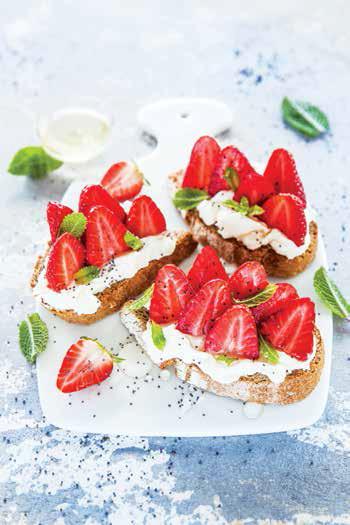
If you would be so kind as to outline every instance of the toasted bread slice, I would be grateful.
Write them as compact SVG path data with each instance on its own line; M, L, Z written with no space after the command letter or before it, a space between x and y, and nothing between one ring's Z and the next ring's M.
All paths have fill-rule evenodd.
M161 267L170 263L178 264L191 255L195 249L197 245L192 236L189 232L180 231L176 233L176 246L173 253L158 260L153 260L146 266L138 271L133 277L116 282L113 285L96 295L101 303L97 311L92 314L79 314L72 310L57 310L44 303L42 304L56 315L68 322L80 324L90 324L120 309L125 302L141 294L145 289L151 285ZM33 289L36 286L40 272L44 269L46 255L38 257L30 284Z
M313 260L317 251L318 228L316 222L311 221L309 226L310 242L308 249L302 254L292 259L286 257L275 252L271 246L267 245L254 250L248 249L242 242L235 238L225 239L221 236L216 226L209 226L204 223L196 210L190 210L184 213L184 218L188 225L195 240L202 245L210 245L216 250L219 256L230 263L235 263L239 265L245 262L254 260L260 262L264 267L268 274L277 277L291 277L301 273ZM172 186L176 189L180 187L184 171L180 170L169 177Z
M245 376L229 384L222 384L214 380L194 364L187 364L179 359L174 359L161 363L160 368L174 367L177 377L202 389L218 395L261 404L290 404L306 398L314 389L319 382L324 362L324 351L322 339L319 331L315 326L314 333L316 351L313 359L310 364L309 370L295 370L286 376L285 380L279 384L275 384L266 376L260 373L249 376ZM148 319L148 311L144 309L130 312L125 307L121 312L121 320L140 345L143 347L142 332L145 331Z

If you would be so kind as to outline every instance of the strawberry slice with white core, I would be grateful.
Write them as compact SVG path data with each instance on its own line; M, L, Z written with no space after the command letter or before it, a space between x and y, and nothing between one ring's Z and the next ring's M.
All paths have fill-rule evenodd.
M108 192L111 196L122 202L133 198L138 195L142 188L144 179L142 174L138 168L134 163L123 161L112 165L101 180L101 184Z
M306 207L306 198L303 185L297 171L294 159L290 153L286 150L281 148L273 151L270 157L264 173L264 177L271 182L274 187L275 193L287 193L295 195L300 199L304 208Z
M247 197L249 202L250 206L261 203L274 193L274 188L270 181L262 176L254 172L250 172L241 176L239 185L234 195L234 199L239 202L243 196Z
M58 375L56 384L58 389L65 393L75 392L96 384L100 383L110 376L113 369L113 358L109 352L96 340L88 338L81 338L69 348L62 362Z
M313 302L308 298L299 298L288 301L283 308L262 322L260 326L260 332L272 346L301 361L306 361L313 348L313 334L315 319L315 307Z
M143 195L134 200L130 208L127 219L127 227L135 236L142 237L157 235L165 231L166 229L166 222L163 214L153 200L149 196Z
M159 324L167 324L177 321L181 312L184 308L189 300L193 295L192 289L186 276L182 270L174 265L170 264L160 269L158 273L155 281L153 293L150 305L150 319Z
M47 213L47 221L50 229L51 241L54 242L58 236L61 224L65 216L73 212L73 210L67 206L57 202L52 202L48 202L46 213Z
M124 224L122 224L114 213L109 209L103 206L95 206L90 212L88 216L86 232L86 256L88 264L100 267L107 263L114 257L122 254L130 250L124 239L125 234L127 230Z
M219 192L232 189L225 178L227 168L232 168L237 173L239 177L243 176L254 171L254 170L247 159L238 149L231 145L224 148L221 152L219 156L211 178L208 189L209 194L212 196Z
M255 321L249 309L242 305L234 305L225 311L221 316L216 319L214 324L206 336L205 341L205 351L214 354L226 356L241 359L257 359L259 356L259 349L258 338Z
M68 287L74 280L74 274L84 265L85 257L85 249L81 242L75 237L69 233L63 233L55 242L51 248L49 254L46 272L46 277L49 288L50 288L57 292Z
M209 246L205 246L196 257L188 274L189 281L194 291L198 290L207 282L213 279L219 279L228 280L228 276L215 250Z
M80 195L79 206L79 211L83 213L87 217L92 208L99 205L103 206L107 208L114 213L120 222L124 222L126 215L124 210L117 200L110 195L101 185L89 185L84 187Z
M238 269L230 276L229 283L230 289L236 299L241 300L245 299L258 293L264 289L268 284L267 274L263 266L259 263L255 261L249 261L238 267Z
M275 313L286 305L289 300L298 298L298 294L295 288L291 284L287 283L277 283L276 286L276 291L270 299L263 303L251 309L256 322L257 324L264 319Z
M304 243L307 231L307 223L305 215L303 203L299 198L291 194L280 194L270 197L262 206L264 213L259 217L272 229L274 228L279 230L288 238L294 242L297 246L301 246Z
M190 301L186 305L181 315L176 327L181 332L195 336L200 336L206 333L212 326L216 318L232 305L230 293L227 281L219 279L215 279L206 283Z
M194 145L191 154L189 163L186 169L182 183L182 187L196 188L206 190L208 187L210 180L218 159L220 152L220 148L215 139L208 136L201 136Z

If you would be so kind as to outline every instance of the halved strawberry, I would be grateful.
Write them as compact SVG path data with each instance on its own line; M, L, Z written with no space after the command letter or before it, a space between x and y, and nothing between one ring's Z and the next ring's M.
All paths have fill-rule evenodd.
M262 322L260 326L260 332L268 341L273 346L278 349L299 360L304 361L312 351L313 347L313 334L315 318L315 307L313 302L308 297L289 300L283 308Z
M51 248L49 254L46 272L46 277L49 288L58 291L68 287L74 280L74 274L84 265L85 257L85 249L81 242L75 237L69 233L63 233L55 242Z
M290 153L283 148L274 150L270 157L263 176L270 181L274 187L276 193L289 193L295 195L300 198L304 207L306 207L306 199L303 185L297 171L294 159Z
M230 293L227 281L220 279L214 279L204 284L193 298L188 302L180 316L176 328L182 332L188 334L195 336L199 336L207 333L212 326L216 318L232 305Z
M227 169L232 168L237 173L239 177L246 175L248 173L254 172L254 170L247 159L238 149L231 145L224 148L221 152L219 156L210 181L208 191L211 197L220 191L231 189L227 181L224 176Z
M247 197L251 206L262 202L274 193L274 188L270 181L264 177L254 172L250 172L241 176L239 185L234 195L234 199L239 202L243 196Z
M228 280L228 276L214 248L206 245L196 257L188 274L188 279L194 291L198 290L207 282L213 279L219 279Z
M111 196L122 202L133 198L140 192L143 185L143 176L136 164L129 162L120 162L111 166L102 179L101 184L108 192Z
M220 148L215 139L208 136L201 136L194 145L191 153L190 160L185 172L182 184L182 187L187 187L203 189L207 189L219 155L220 153Z
M47 207L46 211L47 217L47 221L50 229L51 241L54 242L57 237L59 232L60 226L65 216L73 212L73 210L67 206L57 202L53 202L49 201Z
M264 319L275 313L282 308L291 299L298 299L298 294L295 288L291 284L287 283L280 283L276 284L277 289L271 298L265 302L251 309L256 322L257 324Z
M186 276L182 270L174 265L170 264L160 269L158 273L155 281L153 293L150 305L150 319L159 324L164 324L171 323L177 320L189 299L193 296L193 291Z
M86 257L88 264L101 267L114 257L130 250L124 239L124 236L127 230L124 224L120 222L116 215L109 209L103 206L94 206L88 215L86 234Z
M69 393L81 390L92 385L100 383L110 376L113 368L113 358L105 348L96 340L88 338L82 337L69 348L62 362L57 378L56 384L58 389L65 393Z
M159 234L166 230L166 221L161 211L152 199L149 196L143 195L134 200L130 208L127 219L127 227L131 232L139 237L144 237Z
M101 185L86 185L83 189L80 195L79 206L79 211L83 213L87 217L91 209L96 206L103 206L107 208L113 212L120 222L124 222L126 215L124 210L117 200L112 197Z
M263 266L256 261L248 261L239 266L237 270L230 276L229 283L230 289L236 299L242 300L254 295L263 290L268 284L266 272Z
M302 201L294 195L288 194L280 194L270 197L261 207L266 211L259 217L271 228L275 228L279 230L283 233L298 246L301 246L304 242L307 231L307 224Z
M221 316L217 318L214 324L206 336L205 341L205 351L218 355L222 354L231 357L242 359L255 359L259 357L259 351L258 338L255 321L248 307L240 305L234 305L225 311Z

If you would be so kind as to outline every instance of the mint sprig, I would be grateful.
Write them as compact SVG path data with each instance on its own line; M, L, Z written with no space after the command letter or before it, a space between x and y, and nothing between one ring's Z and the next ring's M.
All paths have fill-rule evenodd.
M8 168L8 172L14 175L25 176L29 176L34 179L39 179L44 177L49 173L59 168L63 163L47 154L42 147L34 146L29 146L21 149L15 154L10 163Z
M177 209L184 210L188 210L196 208L201 202L208 199L209 195L204 191L199 189L193 188L180 188L175 194L173 198L173 203Z
M277 288L276 284L269 283L265 288L265 289L253 296L246 299L240 300L233 298L233 303L246 306L249 308L253 308L259 305L268 301L274 294Z
M75 280L77 284L88 284L92 280L98 276L100 271L98 267L91 265L90 266L86 266L82 268L77 272L74 275L74 280Z
M85 231L87 223L87 220L83 213L79 212L72 212L64 217L60 226L60 234L67 232L71 234L77 238L81 237Z
M132 248L132 250L136 251L140 250L143 246L143 243L140 238L136 236L129 231L127 231L124 236L124 240L127 245Z
M279 360L279 356L278 351L273 347L260 335L259 338L259 357L268 362L274 364L278 364Z
M237 358L230 357L225 355L217 355L219 356L215 356L215 360L219 362L223 362L227 365L230 366L235 361L237 361Z
M314 274L313 284L316 292L324 304L331 312L340 317L350 319L350 305L341 293L339 289L327 273L324 267L320 267Z
M159 350L163 350L165 346L166 342L166 341L162 327L153 321L151 321L151 334L153 343Z
M46 349L48 340L48 330L46 324L43 322L38 313L33 313L35 314L28 315L26 319L21 322L19 326L19 343L20 349L27 361L32 364L35 363L37 356Z
M154 284L153 284L145 290L138 298L131 302L126 306L126 311L130 312L139 310L145 306L150 300L152 296L154 288Z
M234 191L237 189L240 183L240 179L238 174L236 170L235 171L233 167L228 167L224 172L223 176L226 181L231 189Z
M282 112L283 120L291 127L305 136L312 138L316 138L329 130L329 122L326 115L317 107L307 102L299 101L293 101L285 96L282 102Z
M264 209L257 205L250 206L249 201L247 197L243 196L239 202L232 200L226 200L222 202L222 205L232 209L237 212L245 216L252 217L258 215L264 214Z

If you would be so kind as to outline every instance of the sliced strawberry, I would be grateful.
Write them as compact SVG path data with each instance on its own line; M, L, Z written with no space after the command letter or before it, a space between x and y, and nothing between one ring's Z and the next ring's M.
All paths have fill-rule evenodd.
M127 217L127 227L131 232L139 237L144 237L159 234L166 230L166 221L161 211L152 199L149 196L143 195L133 201Z
M213 279L219 279L228 280L227 274L215 250L209 246L205 246L196 257L188 274L189 281L194 291L198 290L207 282Z
M230 289L236 299L242 300L254 295L263 290L268 284L266 272L263 266L256 261L249 261L242 264L230 277L229 282Z
M214 324L208 333L205 340L205 351L215 354L222 354L231 357L242 359L255 359L259 357L259 351L258 338L255 321L248 307L240 305L234 305L225 311L221 316L217 318Z
M274 193L274 188L270 181L262 176L254 172L249 173L245 174L240 177L240 183L234 195L234 199L239 202L243 196L247 197L251 206L262 202Z
M260 332L268 341L273 346L281 350L291 356L299 360L304 361L312 351L313 347L313 334L315 318L315 307L313 302L308 297L289 300L283 308L262 322L260 326Z
M143 175L134 163L126 162L120 162L111 166L102 179L101 184L108 192L111 196L122 202L134 198L140 192L143 185Z
M296 290L291 284L287 283L277 283L277 287L275 292L271 298L265 302L251 309L254 316L256 323L258 323L264 319L275 313L282 308L291 299L297 299L298 295Z
M85 255L85 250L81 242L75 237L69 233L65 233L58 238L50 249L46 273L46 277L49 288L58 291L68 287L74 280L74 274L84 265Z
M193 291L186 276L182 270L174 265L170 264L160 269L155 280L154 289L150 305L150 319L159 324L165 324L177 321L188 300L193 296Z
M209 184L208 192L212 196L221 191L231 189L224 176L227 169L232 168L237 173L239 177L246 175L248 173L254 172L254 170L247 159L238 149L233 146L227 146L222 150L218 159Z
M121 223L115 214L109 209L103 206L95 206L90 212L88 216L86 232L86 257L88 264L100 267L104 265L114 257L130 250L123 237L127 231L125 225Z
M227 281L220 279L215 279L205 283L195 296L188 302L180 316L176 328L182 332L188 334L195 336L199 336L207 333L212 326L216 318L232 305L230 293Z
M304 207L306 207L306 199L303 185L297 171L294 159L290 153L283 148L274 150L270 157L263 176L270 181L274 187L276 193L289 193L295 195L300 198Z
M47 221L50 229L51 241L54 242L57 237L59 232L60 226L65 216L73 212L71 208L57 202L52 202L48 202L46 213L47 213Z
M113 212L120 222L122 222L125 220L126 214L124 210L117 200L112 197L101 185L89 185L84 187L80 195L79 206L79 211L83 213L87 217L91 209L96 206L103 206L107 208Z
M113 358L105 348L97 341L93 339L82 337L69 348L62 362L58 375L56 384L58 389L65 393L69 393L81 390L92 385L100 383L110 376L113 368Z
M182 187L187 187L203 189L207 189L220 152L220 148L215 139L208 136L204 136L199 138L193 147L191 154L189 163L185 171L184 178L183 177Z
M270 197L261 207L266 211L259 217L271 228L275 228L279 230L283 233L298 246L301 246L304 242L307 230L307 224L302 201L294 195L288 194L280 194Z

